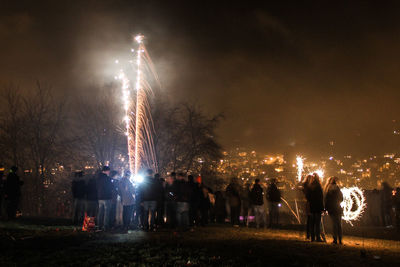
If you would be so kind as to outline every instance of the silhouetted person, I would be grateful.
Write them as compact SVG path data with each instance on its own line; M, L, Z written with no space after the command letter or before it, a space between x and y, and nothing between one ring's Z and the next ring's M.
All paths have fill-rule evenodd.
M254 212L252 208L250 192L250 185L251 184L247 183L241 188L241 194L240 192L241 200L241 204L242 202L241 209L241 214L243 217L243 224L247 226L249 226L249 218Z
M72 187L71 189L74 201L74 210L73 221L75 225L80 225L83 223L85 207L86 205L86 184L84 179L83 178L83 173L84 172L80 171L75 173L74 179L72 182Z
M98 203L97 188L95 175L91 175L87 182L86 187L86 212L88 216L93 217L97 217Z
M175 202L176 197L174 193L174 190L173 185L176 179L176 173L172 172L167 178L164 191L165 207L167 222L168 227L173 228L176 226L176 200Z
M337 177L330 177L325 187L325 208L327 211L333 227L333 243L336 244L339 242L339 244L342 244L342 232L341 219L343 211L342 207L340 205L343 200L343 195L340 189L337 184Z
M256 179L254 184L250 192L250 200L251 206L254 212L255 216L256 227L259 228L262 221L263 226L266 227L266 218L265 214L263 189L260 184L260 180Z
M310 227L310 231L311 241L322 242L320 234L321 214L324 209L323 200L323 192L322 188L318 174L314 173L310 181L307 191L306 197L310 207L311 218Z
M21 195L21 187L23 183L17 174L18 169L16 166L12 166L6 180L4 187L4 191L6 206L7 216L9 220L12 220L16 218L16 214L20 199Z
M232 178L231 182L228 186L226 190L226 194L230 208L230 210L231 222L234 227L239 227L240 220L239 219L241 207L241 201L240 194L239 190L240 190L235 178Z
M391 213L392 205L392 189L387 182L382 182L381 187L380 193L381 211L381 215L383 226L388 226L392 225Z
M210 190L208 187L200 183L198 183L199 193L200 193L199 198L200 199L199 204L199 209L201 218L199 221L202 226L204 226L208 224L209 220L209 215L211 207L211 204L209 196Z
M118 193L119 181L119 175L117 171L113 170L114 171L111 171L109 176L110 176L112 184L112 194L110 212L110 221L109 226L111 227L115 227L117 216Z
M108 230L110 226L110 216L111 202L113 194L113 184L111 178L109 177L110 173L110 169L108 166L104 166L98 176L96 182L98 198L98 225L100 229Z
M395 209L395 215L396 225L396 229L399 233L400 231L400 187L397 187L395 190L395 192L393 198L393 205Z
M192 189L186 180L184 173L178 173L177 178L173 184L173 193L175 197L176 205L176 218L177 226L181 229L186 230L189 226L189 216L190 202L192 193Z
M266 197L268 201L269 209L269 227L272 227L279 224L279 204L281 200L281 194L276 184L276 179L271 179L271 180L267 188Z
M160 198L162 191L161 185L158 180L154 179L153 172L150 168L146 172L146 176L143 181L139 186L139 188L141 199L141 203L143 207L144 217L143 215L144 222L144 226L146 230L155 230L155 217L157 209L157 202Z
M215 210L216 222L219 223L223 223L225 222L226 214L226 201L221 191L217 191L215 194Z
M4 196L4 188L5 184L4 175L4 167L2 166L0 166L0 218L4 217L3 216L3 212Z
M133 211L135 202L134 197L134 188L130 180L131 175L131 171L127 171L120 181L119 184L119 188L118 192L121 198L121 200L123 207L123 226L126 231L129 227L132 219Z
M158 196L157 203L156 222L157 226L161 226L164 224L165 204L165 197L164 193L165 183L165 179L161 177L162 176L158 173L157 172L154 176L156 181L159 183L160 192Z
M189 222L190 226L192 226L199 223L199 218L198 214L200 210L200 202L202 194L201 185L200 185L194 181L194 177L192 175L188 175L188 183L192 190L190 201L189 218Z
M306 238L309 239L310 239L311 235L311 218L310 205L308 201L305 202L305 212L307 217L306 220ZM310 182L312 178L312 175L307 175L301 184L302 190L306 199L307 200L307 193L309 188Z

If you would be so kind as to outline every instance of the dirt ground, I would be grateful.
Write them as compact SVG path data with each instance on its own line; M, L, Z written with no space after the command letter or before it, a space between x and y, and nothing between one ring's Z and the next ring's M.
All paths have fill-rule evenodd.
M328 243L311 243L305 240L303 232L294 230L259 230L251 228L233 228L229 226L210 226L203 228L196 228L194 232L177 233L172 231L163 230L149 233L140 231L131 231L127 233L83 233L71 226L45 226L40 224L14 223L0 223L0 266L153 266L400 266L400 241L345 236L345 246L340 246L329 244L333 240L328 235Z

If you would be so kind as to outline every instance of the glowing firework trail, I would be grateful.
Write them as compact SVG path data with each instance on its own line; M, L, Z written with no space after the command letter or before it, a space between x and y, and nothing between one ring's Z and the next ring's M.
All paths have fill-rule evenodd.
M135 94L131 95L130 93L131 83L122 69L118 77L122 82L122 88L124 104L126 132L128 144L128 152L130 169L133 174L137 174L142 166L150 167L157 171L158 170L154 149L153 140L154 127L150 110L150 106L148 98L153 94L152 88L147 80L147 74L152 74L155 81L159 84L158 78L151 60L143 43L143 35L137 35L134 40L138 43L138 49L135 51L134 49L130 50L135 53L135 61L129 61L136 77L134 86ZM134 95L135 99L131 105L131 98Z
M341 206L343 209L343 214L342 219L351 224L352 226L352 221L359 219L359 218L362 214L366 206L365 202L365 198L363 194L362 190L357 187L352 187L348 188L342 188L341 191L343 195L343 203L342 201Z
M299 224L301 223L300 219L298 215L299 214L296 214L290 206L288 202L283 198L281 196L281 199L286 205L291 212L297 220Z
M122 82L122 87L123 101L125 116L124 115L125 127L125 135L127 136L129 164L130 168L132 174L134 170L132 167L134 166L134 157L133 152L130 148L134 147L134 137L131 130L130 131L131 126L131 122L130 115L132 111L131 112L130 95L130 82L123 70L120 70L120 73L118 77Z
M304 158L302 156L298 156L296 157L297 173L297 177L299 182L303 181L302 180L302 176L304 165Z

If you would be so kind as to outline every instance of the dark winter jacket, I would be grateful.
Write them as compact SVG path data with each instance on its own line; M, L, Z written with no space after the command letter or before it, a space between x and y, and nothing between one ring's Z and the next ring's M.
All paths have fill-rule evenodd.
M192 188L189 183L183 180L175 180L173 186L173 193L175 197L176 202L189 202L191 201L192 193Z
M164 195L164 200L169 202L174 201L175 201L175 197L173 189L173 184L171 185L167 183L165 186Z
M311 214L312 213L320 213L324 210L323 199L323 191L321 185L318 183L311 183L307 188L306 194L306 198L309 204Z
M325 209L327 210L330 215L341 215L343 211L341 206L340 205L340 204L343 200L343 195L341 191L337 185L335 184L330 184L328 188L325 197Z
M96 201L98 199L97 192L96 178L95 177L91 177L88 181L87 183L86 190L86 199L89 201Z
M234 183L230 183L232 184L229 184L226 190L226 194L228 199L229 205L232 207L240 207L241 205L241 200L238 185Z
M9 198L13 198L11 199L18 198L19 198L21 194L21 187L23 183L23 182L20 181L19 176L15 173L13 172L8 174L4 187L4 192L8 199Z
M250 194L251 204L254 205L262 205L264 204L263 197L263 191L262 187L258 184L254 184L254 185L251 191L250 190Z
M267 189L267 200L270 202L280 202L281 200L281 194L275 183L270 183Z
M154 178L147 176L139 186L139 194L140 202L149 201L160 201L162 198L162 191L163 189L161 184L160 181Z
M190 202L194 205L198 205L200 202L202 198L202 186L197 183L188 181L188 183L191 188L192 193L191 194Z
M85 199L86 189L86 184L84 180L82 179L78 179L80 180L73 180L72 183L72 190L71 188L72 194L74 199Z
M103 173L99 173L96 183L97 188L97 192L98 200L111 200L113 195L113 190L114 192L112 180L110 177Z

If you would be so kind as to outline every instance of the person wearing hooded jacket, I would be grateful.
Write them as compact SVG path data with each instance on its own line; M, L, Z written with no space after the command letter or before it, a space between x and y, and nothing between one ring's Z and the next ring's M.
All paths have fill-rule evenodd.
M343 211L341 205L340 205L343 200L343 195L340 189L337 184L338 177L330 177L325 187L325 208L328 213L330 219L333 227L333 243L336 244L339 242L339 244L342 244L342 234L341 219Z
M260 226L260 221L262 221L263 226L266 227L266 216L264 206L264 194L263 189L260 184L260 180L256 179L254 184L250 192L250 200L253 211L254 210L256 226L258 229Z

